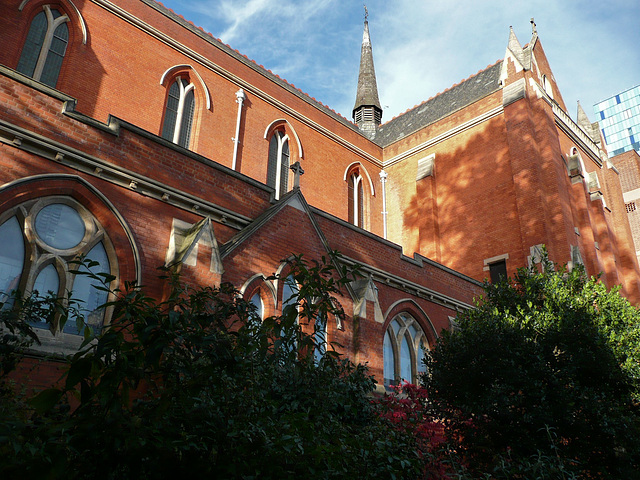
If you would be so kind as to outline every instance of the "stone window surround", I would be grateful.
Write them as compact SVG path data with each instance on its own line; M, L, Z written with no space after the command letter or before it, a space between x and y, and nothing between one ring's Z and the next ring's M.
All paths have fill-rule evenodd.
M25 262L19 286L25 293L30 293L37 274L45 264L39 261L35 266L27 258L31 256L35 245L43 242L36 237L34 224L36 215L45 207L52 204L59 203L72 207L80 216L85 224L85 234L80 243L81 247L77 247L67 250L58 250L48 246L47 250L53 252L56 257L66 257L70 260L77 257L71 251L81 249L85 254L98 243L102 242L109 261L111 275L117 277L110 285L111 292L107 299L107 303L115 299L114 292L119 283L119 266L114 246L100 223L91 212L80 203L71 197L60 195L53 195L29 200L0 213L0 226L14 216L18 217L25 243ZM71 334L62 331L56 326L56 331L39 328L34 329L38 335L40 345L33 343L29 350L38 355L44 355L64 356L76 353L84 340L83 336ZM53 259L58 266L63 265L65 269L65 274L59 290L68 290L68 286L72 285L75 275L68 271L67 260L63 259ZM113 310L113 305L105 309L102 326L109 326Z
M167 93L164 106L165 111L163 117L162 130L161 134L164 134L164 131L167 126L167 113L170 96L170 92L173 85L177 84L179 89L179 100L176 113L175 124L173 128L172 138L166 138L179 146L179 142L183 127L189 128L189 133L186 138L186 145L181 145L185 148L189 148L193 131L193 126L195 114L195 85L186 73L181 73L170 80L167 84ZM191 118L185 123L185 105L188 94L193 94Z
M509 255L508 253L506 254L499 255L492 257L483 260L484 268L483 266L483 271L490 271L490 265L504 260L505 262L509 259Z
M51 5L46 4L42 7L47 19L47 29L38 56L32 77L30 77L39 82L43 72L45 64L49 55L49 51L53 40L55 31L62 23L66 23L70 21L68 16L57 7L54 9L59 11L61 15L54 19L51 10ZM29 25L30 29L35 18L35 14Z
M402 379L416 384L418 378L420 362L423 360L419 358L420 346L422 345L425 352L429 350L429 345L427 337L424 330L417 320L412 315L405 311L393 316L386 329L383 338L383 352L385 340L388 334L390 340L393 356L394 381L397 381L401 374L402 368L400 355L402 342L406 335L410 336L409 351L411 360L411 379ZM401 327L397 334L391 325L397 320ZM417 333L415 337L411 337L409 327L415 327ZM387 361L383 353L383 363Z

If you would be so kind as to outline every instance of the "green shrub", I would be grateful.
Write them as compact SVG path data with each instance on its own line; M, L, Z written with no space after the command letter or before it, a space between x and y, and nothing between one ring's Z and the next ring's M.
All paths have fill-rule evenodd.
M62 387L46 389L30 400L29 408L15 395L1 399L11 406L0 419L1 478L125 479L130 478L326 478L417 478L421 463L414 449L414 439L379 416L370 395L375 383L365 368L338 355L330 346L321 361L313 357L317 339L311 331L318 315L331 321L344 315L334 296L351 277L348 271L337 272L329 261L308 263L299 256L291 264L293 276L300 287L294 306L286 307L282 315L256 322L252 305L242 299L231 285L187 291L174 282L172 295L165 302L157 302L133 285L116 294L112 324L94 339L89 336L80 351L70 359Z
M640 315L616 290L608 291L596 278L587 279L582 269L556 270L545 258L541 272L535 268L519 271L513 280L485 286L485 296L476 308L458 315L458 329L444 333L428 360L429 373L425 380L441 415L447 419L450 436L457 454L472 474L491 472L491 478L554 478L554 474L530 477L524 474L494 475L501 468L526 466L529 471L542 461L566 475L576 471L590 478L637 478L640 448L640 428L637 404L640 394Z

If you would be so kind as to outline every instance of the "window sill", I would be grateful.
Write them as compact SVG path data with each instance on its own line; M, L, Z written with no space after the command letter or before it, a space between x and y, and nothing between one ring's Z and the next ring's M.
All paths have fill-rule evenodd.
M62 332L55 336L50 330L39 328L33 328L40 341L40 344L34 343L27 350L28 353L33 355L40 356L67 357L78 352L84 340L83 335L75 335Z

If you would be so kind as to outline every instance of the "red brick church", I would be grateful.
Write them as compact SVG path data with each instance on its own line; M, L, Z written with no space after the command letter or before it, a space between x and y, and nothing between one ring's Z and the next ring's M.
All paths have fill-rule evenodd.
M598 132L580 109L577 123L570 119L533 23L531 40L523 47L511 30L504 59L382 125L369 29L365 23L353 122L343 117L153 0L7 0L0 3L0 164L0 290L71 292L86 303L86 322L99 327L110 324L110 312L96 307L107 299L86 279L71 274L69 262L83 254L96 261L100 270L114 275L113 288L133 280L159 299L164 291L156 267L178 263L188 283L214 286L229 280L266 316L278 313L286 293L287 260L293 253L316 259L333 249L342 252L344 262L362 264L365 276L344 292L345 322L327 324L327 341L340 343L345 354L356 362L368 362L377 380L415 379L422 366L419 359L460 310L470 308L483 280L509 274L537 259L544 244L554 262L584 265L589 274L601 273L607 286L622 284L622 292L636 305L640 300L639 273L617 171L608 159ZM72 353L82 340L72 327L39 326L41 343L33 356Z

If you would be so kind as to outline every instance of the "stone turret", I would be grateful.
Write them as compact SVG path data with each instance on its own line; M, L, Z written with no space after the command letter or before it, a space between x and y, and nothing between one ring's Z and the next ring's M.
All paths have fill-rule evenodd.
M375 137L376 129L380 125L382 116L382 110L378 96L378 92L368 25L367 16L365 15L364 29L361 53L361 57L359 74L355 105L353 111L353 117L354 121L365 135L371 139Z
M505 59L511 54L513 57L519 64L518 68L521 68L527 71L531 70L532 66L532 54L536 41L537 43L538 37L535 21L532 17L530 21L532 28L532 37L528 44L523 48L516 36L512 27L510 27L509 37ZM507 78L505 70L503 77ZM506 67L506 61L505 63L505 69Z
M600 144L600 137L598 124L590 122L589 118L578 100L577 109L577 123L589 136L596 144Z
M525 56L523 48L518 40L512 27L510 25L510 29L508 45L508 50L510 50L519 62L524 65L525 61Z

